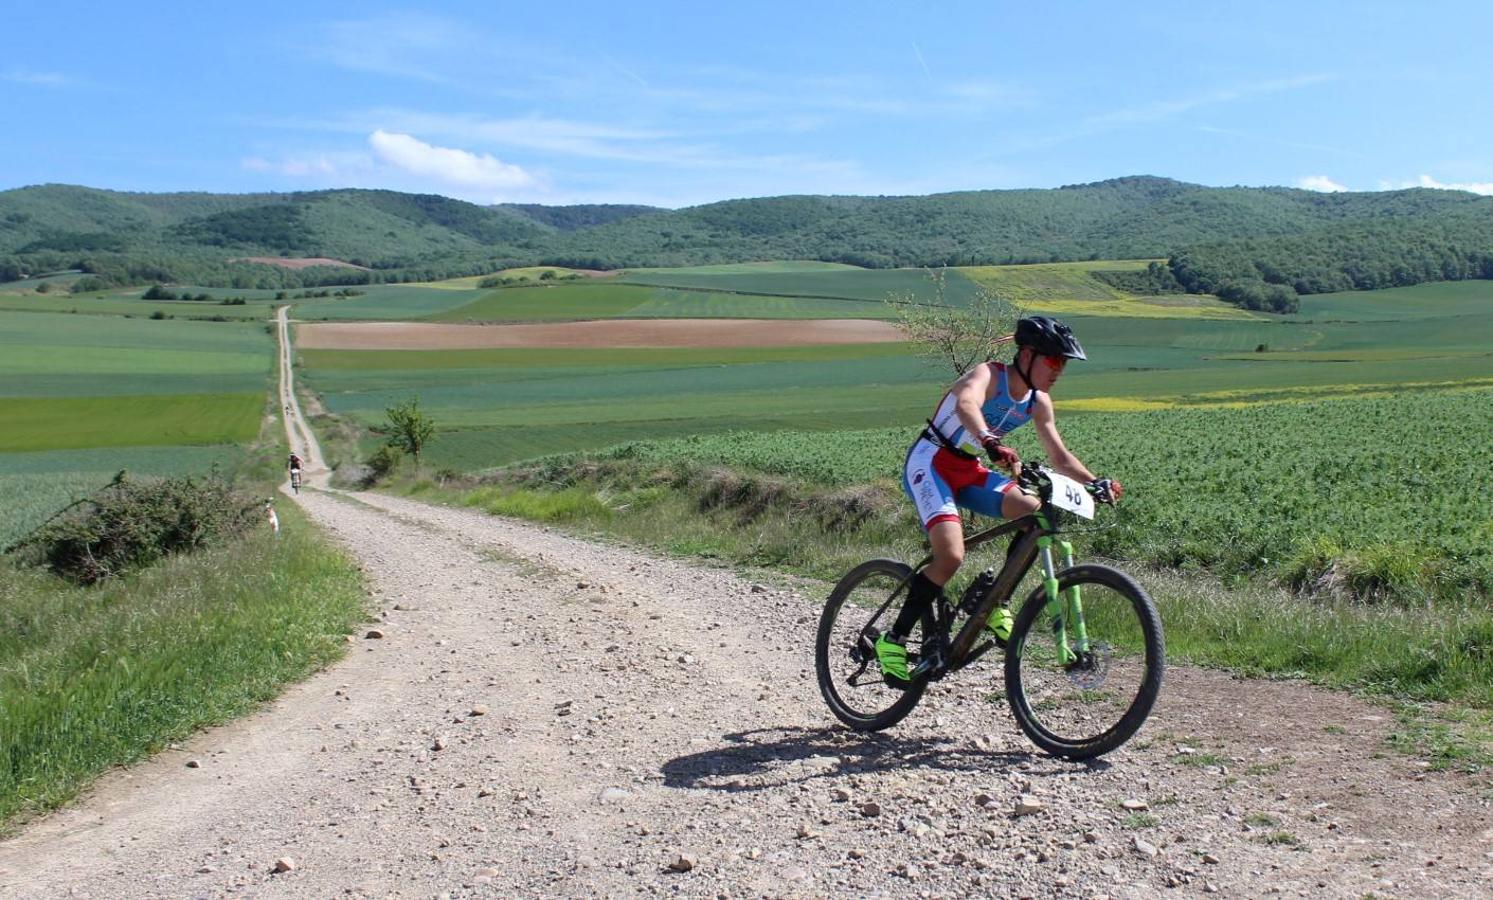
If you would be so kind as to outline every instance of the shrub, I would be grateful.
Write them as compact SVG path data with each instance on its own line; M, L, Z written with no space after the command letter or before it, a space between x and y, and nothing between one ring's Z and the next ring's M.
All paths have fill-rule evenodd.
M129 481L122 471L114 483L37 530L17 547L21 559L47 567L60 576L85 586L151 563L169 554L186 552L238 536L256 524L261 501L235 489L219 476L181 477L139 482Z
M397 468L403 456L403 451L391 444L382 444L365 460L365 464L368 469L368 474L365 481L369 487L389 477Z

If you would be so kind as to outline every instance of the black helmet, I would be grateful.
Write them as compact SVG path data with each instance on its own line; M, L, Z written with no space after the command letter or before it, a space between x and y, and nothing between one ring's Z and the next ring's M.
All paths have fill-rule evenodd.
M1015 333L1015 343L1020 347L1029 347L1041 355L1086 360L1086 354L1068 326L1056 319L1046 316L1037 315L1023 318L1018 321Z

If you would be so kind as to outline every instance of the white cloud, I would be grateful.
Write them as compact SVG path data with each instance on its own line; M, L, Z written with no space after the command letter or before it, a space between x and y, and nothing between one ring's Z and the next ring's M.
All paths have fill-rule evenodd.
M377 157L382 161L416 175L434 178L455 185L500 190L522 189L534 186L536 179L521 167L503 162L487 154L478 155L468 151L431 145L405 134L387 132L379 128L370 135L369 143Z
M1418 187L1436 189L1465 191L1483 195L1493 195L1493 182L1471 182L1445 183L1423 173L1415 182L1401 182L1393 186L1400 188Z
M1345 192L1349 190L1347 187L1333 180L1327 175L1314 175L1300 178L1297 182L1298 187L1306 190L1322 192Z

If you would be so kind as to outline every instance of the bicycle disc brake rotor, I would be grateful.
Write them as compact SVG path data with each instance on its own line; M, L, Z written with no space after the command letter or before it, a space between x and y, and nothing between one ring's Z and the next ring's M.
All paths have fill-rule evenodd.
M1113 649L1108 643L1094 642L1079 660L1066 668L1066 673L1070 681L1082 690L1096 690L1104 684L1108 676Z

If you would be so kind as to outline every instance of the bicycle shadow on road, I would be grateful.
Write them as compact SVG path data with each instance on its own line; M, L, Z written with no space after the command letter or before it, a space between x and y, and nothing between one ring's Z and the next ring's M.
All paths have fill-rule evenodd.
M666 787L734 792L763 790L819 778L915 768L955 772L1004 772L1023 762L1040 761L1052 764L1051 771L1027 771L1025 775L1064 774L1094 770L1096 766L1064 762L1024 751L982 750L961 739L901 737L882 734L860 734L837 727L782 727L732 733L721 738L726 745L674 758L661 767Z

